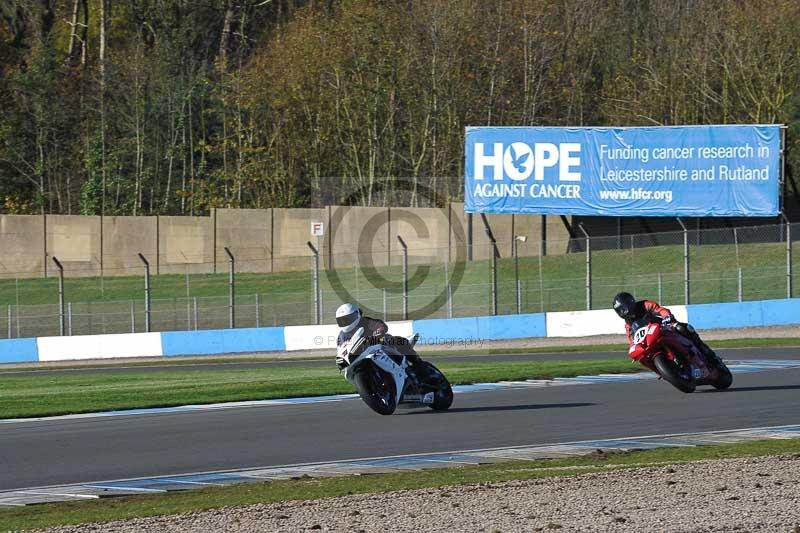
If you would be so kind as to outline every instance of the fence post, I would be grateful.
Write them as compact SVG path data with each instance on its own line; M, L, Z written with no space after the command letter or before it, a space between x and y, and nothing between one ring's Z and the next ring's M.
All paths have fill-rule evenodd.
M64 291L64 271L63 266L57 257L53 256L52 259L58 268L59 270L59 326L60 336L65 336L65 314Z
M68 337L73 335L73 331L72 308L72 302L67 303L67 333Z
M516 305L516 310L517 314L521 314L521 298L520 289L519 270L518 251L518 247L517 245L519 237L518 236L514 236L513 248L514 262L515 281Z
M135 300L131 300L130 310L131 322L131 333L135 333L136 324L135 313Z
M387 321L387 289L384 287L382 290L383 312L383 319Z
M517 314L521 314L521 284L519 274L518 245L518 242L527 242L527 235L514 235L513 249L514 259L516 291L516 302Z
M445 281L445 285L447 305L447 314L448 318L452 318L453 312L452 292L449 277L449 264L445 261L444 267Z
M473 261L473 214L468 212L466 216L467 220L467 261Z
M743 272L741 266L738 270L738 302L742 303L743 299Z
M311 250L314 255L313 285L314 303L315 324L319 325L321 322L321 309L319 299L319 252L310 241L307 241L307 245Z
M676 218L683 230L684 250L684 301L685 305L690 305L690 265L689 246L688 229L681 218Z
M579 224L579 228L585 237L586 259L586 309L591 311L592 305L592 265L591 242L590 237L583 224Z
M792 278L792 248L791 225L787 216L782 213L782 217L786 225L786 256L787 298L792 298L793 287Z
M229 328L235 328L235 259L228 246L223 248L229 259Z
M496 241L492 234L487 229L487 236L490 240L492 244L491 263L491 295L492 315L497 315L497 250Z
M12 321L12 304L8 304L7 308L8 332L7 339L11 339L13 334Z
M196 296L194 297L193 298L193 302L194 324L194 330L197 331L198 329L198 312L199 314L198 305L198 297Z
M408 320L408 249L406 244L400 235L397 235L397 239L403 250L402 273L403 308L402 315L404 320Z
M255 296L255 312L256 328L260 327L260 305L261 307L260 299L260 294L257 293Z
M663 275L660 271L658 274L658 302L663 302Z
M151 298L150 275L150 264L142 253L138 253L138 256L144 265L145 269L145 286L144 284L145 292L145 332L151 332Z

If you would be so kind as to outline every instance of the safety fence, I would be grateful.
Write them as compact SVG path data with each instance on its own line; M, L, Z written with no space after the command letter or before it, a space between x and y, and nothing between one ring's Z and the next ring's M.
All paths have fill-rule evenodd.
M793 273L798 261L791 244L800 237L800 224L777 225L601 237L586 236L544 243L524 234L511 240L493 242L491 237L469 247L455 242L445 250L408 246L398 235L391 252L337 254L331 262L315 255L317 248L309 242L310 255L294 257L297 271L254 273L250 262L262 260L230 247L227 265L217 264L217 274L197 262L156 274L146 264L153 261L144 254L134 258L140 265L141 276L90 276L65 266L61 271L54 256L49 278L0 279L1 338L165 331L182 331L329 323L336 307L347 300L358 303L367 314L390 320L423 319L552 312L608 308L614 293L623 290L670 305L761 300L794 297ZM326 268L330 263L347 266Z

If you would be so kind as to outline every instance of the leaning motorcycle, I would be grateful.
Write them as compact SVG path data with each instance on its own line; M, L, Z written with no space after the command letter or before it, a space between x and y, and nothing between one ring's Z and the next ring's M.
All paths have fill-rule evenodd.
M435 410L446 410L451 406L453 399L453 392L450 384L444 375L433 365L425 361L419 361L410 366L406 357L393 347L380 344L371 345L364 336L364 328L359 328L350 339L337 348L337 359L345 360L346 366L343 371L346 379L355 386L361 399L373 410L382 415L391 415L400 403L410 407L425 406ZM418 336L408 339L412 346L416 343Z
M653 321L648 316L632 323L633 342L629 349L629 357L656 373L662 378L684 393L692 393L698 385L711 385L718 389L727 389L732 384L733 378L731 372L720 359L710 360L688 339L674 330L668 325Z

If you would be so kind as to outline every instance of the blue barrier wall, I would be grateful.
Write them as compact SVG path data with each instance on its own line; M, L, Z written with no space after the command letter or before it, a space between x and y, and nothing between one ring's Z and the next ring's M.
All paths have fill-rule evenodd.
M419 344L436 344L446 342L447 339L471 339L475 340L479 339L477 319L474 317L466 318L442 319L414 320L412 323L412 329L420 335Z
M36 338L23 338L21 339L12 339L0 340L0 363L38 362L38 350Z
M755 301L736 303L697 304L688 306L688 320L696 328L700 329L750 327L800 324L800 298L788 299Z
M536 314L528 314L496 316L477 317L479 334L482 338L489 339L508 339L532 337L547 337L545 313L538 313Z
M546 337L546 326L545 313L531 314L488 316L447 319L413 320L413 330L420 335L420 344L442 344L450 342L486 340L493 339L498 340L531 337Z
M252 328L225 330L213 330L186 332L165 332L161 333L163 354L167 356L220 354L242 352L277 351L285 351L285 341L282 327L271 327L269 328Z

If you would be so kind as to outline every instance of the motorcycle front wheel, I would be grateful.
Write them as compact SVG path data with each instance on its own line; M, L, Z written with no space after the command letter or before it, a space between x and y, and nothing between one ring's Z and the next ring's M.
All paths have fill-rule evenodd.
M355 384L360 397L372 410L381 415L390 415L395 411L397 404L394 381L388 374L370 362L364 364L355 370L354 377Z
M452 388L449 382L442 372L432 364L425 361L420 361L415 363L415 367L424 366L424 371L426 375L425 383L433 389L434 395L433 403L429 405L430 408L437 411L446 410L452 405L453 399L453 393Z
M681 374L679 365L674 361L669 359L664 353L653 358L653 363L658 372L661 377L683 393L691 393L695 391L696 386L693 380L684 378Z

